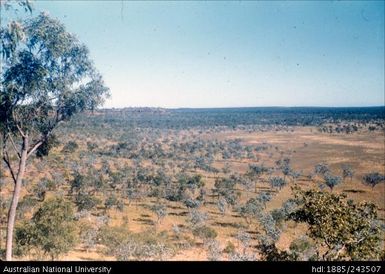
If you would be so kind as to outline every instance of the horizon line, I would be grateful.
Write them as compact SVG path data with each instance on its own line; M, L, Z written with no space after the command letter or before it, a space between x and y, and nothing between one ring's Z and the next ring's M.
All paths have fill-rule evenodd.
M237 109L241 108L245 109L250 108L381 108L381 107L385 108L385 104L383 105L379 105L357 106L315 106L317 105L309 106L273 106L275 105L269 106L229 106L217 107L219 106L213 107L171 107L149 106L135 106L113 107L102 107L98 109L129 109L127 108L136 109L145 109L143 108L152 109L168 109L172 110L189 109Z

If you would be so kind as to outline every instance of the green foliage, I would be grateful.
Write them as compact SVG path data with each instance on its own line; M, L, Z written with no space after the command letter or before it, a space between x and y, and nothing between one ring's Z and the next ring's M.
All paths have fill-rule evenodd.
M39 256L50 256L52 260L57 258L61 255L66 253L74 247L77 241L77 234L76 225L74 221L74 211L71 203L61 198L56 198L45 201L33 216L30 222L26 222L20 225L16 229L16 239L17 250L22 254L33 252Z
M274 244L260 243L258 246L259 252L262 259L262 260L269 261L291 261L294 259L288 252L284 251L280 251Z
M345 164L344 163L341 167L342 172L342 176L343 180L344 180L349 177L352 180L354 173L354 171L351 165Z
M63 153L71 153L75 152L78 148L79 147L78 144L74 141L69 141L69 142L65 144L62 150Z
M278 227L276 222L271 214L272 213L263 213L258 216L259 223L260 223L263 229L264 234L263 236L267 242L275 242L279 239L281 231Z
M0 127L5 135L13 133L15 138L27 132L34 133L29 136L31 144L39 144L43 146L38 153L39 157L44 156L55 142L49 138L54 128L62 121L67 120L75 114L88 109L94 109L103 102L104 98L108 95L108 90L104 85L102 78L95 70L89 57L88 49L78 41L76 37L66 31L64 25L57 20L50 17L44 13L40 13L37 17L19 22L12 22L0 29L0 36L2 44L1 51L3 58L2 63L0 93ZM30 1L18 1L28 8Z
M294 260L302 261L317 260L317 258L318 260L316 247L312 240L306 236L302 236L292 241L289 248L290 252L290 254Z
M250 199L242 206L238 208L238 211L241 216L244 217L247 223L250 224L252 219L256 218L256 217L262 213L264 207L262 203L261 203L259 199L251 198L253 199Z
M198 237L204 240L213 239L217 237L217 232L212 228L208 226L204 225L205 226L201 226L194 228L192 232L195 237Z
M332 174L328 173L327 172L324 176L324 184L330 188L332 191L334 187L342 182L342 178L339 176L333 176Z
M236 249L235 245L232 242L228 241L225 248L224 248L223 252L226 253L231 254L229 253L234 253Z
M124 206L124 203L118 199L116 195L112 194L113 195L108 196L104 203L106 209L109 209L114 207L119 210L122 210Z
M320 175L324 175L330 171L330 169L328 165L324 163L320 163L315 166L314 171L315 173Z
M179 174L178 182L180 186L191 189L195 189L203 187L205 185L201 175L200 174L196 174L192 176L189 176L185 174Z
M219 197L223 197L229 205L235 205L238 200L240 193L235 191L235 189L236 181L232 178L219 178L215 180L213 192L217 194Z
M271 177L269 180L270 185L274 188L274 187L277 188L282 189L286 184L287 183L285 179L281 177Z
M127 229L124 227L114 227L104 226L100 228L99 232L98 237L100 240L99 242L104 245L111 249L117 246L124 241L128 233Z
M268 172L268 168L263 165L258 165L253 164L249 165L247 174L251 177L257 177L257 178L264 174L264 173Z
M315 242L319 243L328 250L323 254L323 259L328 260L339 260L343 259L360 260L370 260L379 259L381 248L380 228L378 224L377 209L375 205L367 202L355 203L351 200L346 200L346 195L339 195L313 190L304 191L297 188L294 191L295 199L298 205L297 209L291 216L294 220L304 222L309 225L309 235Z
M90 210L95 209L95 207L101 204L101 200L88 193L84 192L80 192L76 195L75 199L75 203L77 206L79 211L86 210Z
M56 136L57 135L52 134L45 138L41 146L38 147L36 151L36 156L39 158L43 158L43 157L48 155L51 149L59 145L60 143Z
M384 183L385 181L385 176L377 172L373 172L364 175L362 180L363 184L371 186L373 188L378 184L382 182Z
M92 152L93 151L97 148L97 144L93 142L89 142L88 140L87 145L87 149Z

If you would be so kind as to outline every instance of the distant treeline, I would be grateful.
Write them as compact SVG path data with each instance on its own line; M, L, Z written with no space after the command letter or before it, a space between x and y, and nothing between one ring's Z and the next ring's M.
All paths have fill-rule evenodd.
M138 108L106 109L98 110L96 117L97 121L111 125L115 124L124 125L128 127L147 128L174 129L180 129L196 127L232 127L256 125L306 126L319 126L332 123L373 123L379 125L383 124L385 120L385 106L377 107L340 107L336 108L324 107L269 107L225 108L187 108L173 109L151 108ZM96 122L95 117L91 118Z

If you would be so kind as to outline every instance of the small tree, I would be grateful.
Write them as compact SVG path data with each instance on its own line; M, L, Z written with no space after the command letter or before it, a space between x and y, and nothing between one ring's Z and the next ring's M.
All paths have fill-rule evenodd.
M249 165L247 175L255 180L255 185L254 183L255 190L253 191L257 192L257 183L259 179L261 176L269 171L269 169L262 164L263 165L259 165L251 164L253 165Z
M258 216L263 210L263 205L258 199L252 198L253 199L249 199L243 206L239 207L238 211L240 215L244 218L245 218L247 224L250 225L252 220Z
M192 231L194 237L198 237L202 239L203 241L207 241L211 239L213 239L217 237L217 232L212 228L206 225L202 225L204 226L195 227Z
M382 182L385 182L385 176L380 174L381 173L376 172L372 172L372 173L365 174L363 177L362 182L364 184L372 187L372 190L378 184Z
M340 176L333 176L333 175L329 173L324 175L324 181L325 185L329 187L331 191L332 191L334 187L342 182L342 180Z
M330 171L329 167L328 165L324 163L319 163L321 164L317 164L314 169L315 174L322 175L324 175Z
M203 226L208 218L208 217L207 213L203 212L194 209L190 211L189 218L188 220L192 227L193 228L200 226Z
M85 210L89 210L96 209L94 208L100 204L101 204L101 200L88 193L84 192L79 192L75 197L75 203L77 206L79 211Z
M62 150L63 153L71 153L75 152L78 148L79 147L78 144L74 141L69 141L69 142L65 144Z
M54 130L61 122L69 119L75 114L88 109L94 109L103 102L104 97L108 92L101 77L95 70L88 56L88 49L78 41L76 37L66 31L64 25L57 20L51 18L46 14L41 14L35 18L20 23L12 22L7 26L0 29L0 36L2 44L1 51L2 57L1 61L0 110L0 129L2 140L2 155L14 184L13 198L9 209L7 227L6 260L12 260L12 249L13 233L17 207L28 160L36 151L41 156L48 153L46 144L52 136Z
M345 182L346 177L347 178L350 178L351 182L354 174L354 171L352 167L349 165L345 164L341 166L342 173L342 177Z
M156 224L160 224L163 219L167 216L167 207L165 205L161 204L156 204L150 209L156 214L157 218Z
M218 201L217 203L217 207L219 211L220 211L223 216L225 215L227 206L227 203L225 199L221 197Z
M309 226L309 235L315 242L321 246L320 250L326 250L321 257L326 260L339 260L343 259L358 260L374 260L379 258L381 250L381 232L378 224L377 209L375 205L371 203L363 202L357 204L350 200L346 200L346 195L337 195L326 192L312 190L304 191L297 188L294 191L295 200L298 205L297 209L291 214L291 218L297 221L306 222Z
M284 178L280 177L271 177L269 180L271 186L274 188L282 189L286 184L286 180Z
M74 220L74 210L71 203L61 198L46 200L33 216L32 220L30 222L18 227L16 231L16 244L28 251L33 250L44 254L50 256L52 260L57 259L59 255L64 254L71 250L77 242L76 226Z
M270 201L272 199L272 195L268 192L264 191L258 194L260 195L257 196L257 200L266 208L266 203Z

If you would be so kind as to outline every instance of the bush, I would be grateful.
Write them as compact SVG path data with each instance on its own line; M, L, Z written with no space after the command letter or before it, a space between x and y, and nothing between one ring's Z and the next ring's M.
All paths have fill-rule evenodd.
M328 165L324 163L319 163L321 164L317 164L314 169L315 174L324 175L330 171L329 167Z
M23 223L16 228L16 235L15 239L18 253L24 254L32 251L41 258L48 256L53 260L66 253L72 249L77 244L77 231L74 219L74 210L72 204L62 198L56 198L45 201L33 216L31 221Z
M125 227L103 227L100 232L101 243L106 245L108 255L113 255L118 261L139 260L161 260L165 257L172 256L175 252L175 247L167 242L167 235L158 234L148 231L141 233L130 233Z
M334 187L342 182L342 178L339 176L334 176L329 173L326 173L324 177L324 181L325 185L329 187L331 191Z
M153 206L152 205L151 210L156 214L157 218L157 223L160 223L167 214L167 207L165 205L161 204L157 204Z
M59 145L60 143L57 138L56 135L52 134L51 133L44 141L38 148L36 151L36 154L37 158L43 158L43 157L48 155L51 149Z
M284 178L280 177L271 177L269 180L270 185L274 188L274 187L277 188L282 189L286 184L286 180Z
M301 261L317 260L317 252L314 244L311 239L306 236L303 236L292 241L289 248L291 254L293 258L293 259Z
M115 195L111 195L105 200L104 205L106 209L109 209L115 207L117 207L119 205L119 201L117 197Z
M213 239L217 237L217 233L214 229L210 227L205 225L205 226L196 227L192 232L195 237L198 237L204 240Z
M363 184L370 186L373 188L378 184L382 182L385 182L385 176L377 172L373 172L371 173L365 174L363 177L363 181L362 179Z
M204 224L208 218L208 217L207 213L198 211L198 210L195 210L195 209L190 212L188 221L190 222L193 227L201 226L204 225Z
M326 260L338 260L342 259L359 260L374 260L379 259L382 247L381 232L380 228L378 224L377 209L375 205L371 203L363 202L357 204L350 200L346 200L346 195L337 195L326 192L312 190L304 191L297 188L293 190L298 207L296 211L291 214L291 218L297 221L306 222L309 226L309 236L316 242L320 242L324 251L322 258Z
M200 205L201 204L200 201L189 198L189 199L184 200L184 203L187 208L198 208Z
M94 209L97 205L101 204L101 200L87 193L83 192L79 192L76 196L75 201L79 211L85 210L89 210Z
M248 225L249 224L250 224L252 219L256 218L259 214L260 215L263 210L263 205L258 199L252 198L251 198L242 206L238 208L238 211L241 216L244 217Z
M226 246L223 251L224 252L230 254L230 253L234 253L235 251L235 246L232 242L228 241Z
M71 153L75 152L78 148L79 147L77 143L74 141L70 141L66 144L65 144L62 150L63 153Z

